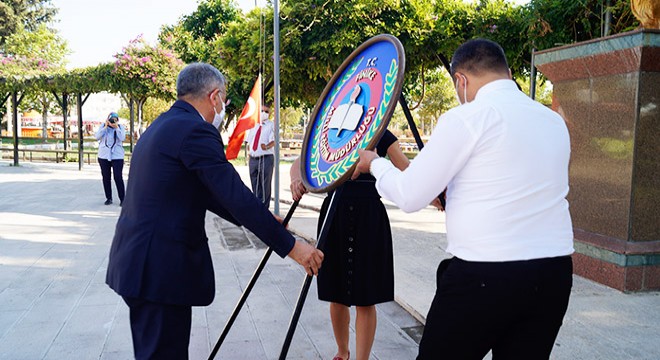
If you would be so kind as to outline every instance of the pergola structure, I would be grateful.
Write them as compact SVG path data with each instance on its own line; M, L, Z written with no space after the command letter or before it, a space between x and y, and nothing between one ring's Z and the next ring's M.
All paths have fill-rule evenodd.
M79 130L83 128L82 107L91 94L104 91L121 94L123 99L128 103L130 111L130 135L134 134L137 103L138 119L144 103L149 95L140 90L134 92L133 89L141 87L130 79L123 79L115 72L113 63L108 63L97 66L60 73L50 74L0 76L0 106L5 106L6 102L11 100L12 114L12 129L18 129L18 107L27 91L38 91L52 93L61 109L63 114L64 142L64 151L67 151L69 135L68 124L69 124L68 111L74 97L77 109L78 141L78 155L79 169L82 169L83 157L83 132ZM13 130L13 160L14 166L18 166L19 140L18 132ZM133 151L134 141L133 136L130 136L130 150ZM163 97L162 93L154 96ZM175 94L169 94L172 99Z

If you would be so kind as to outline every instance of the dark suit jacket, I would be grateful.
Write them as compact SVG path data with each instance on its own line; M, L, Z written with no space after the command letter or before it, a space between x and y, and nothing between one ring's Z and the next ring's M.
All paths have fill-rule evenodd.
M287 256L294 244L294 239L244 184L232 165L227 161L218 131L210 124L204 121L198 111L187 102L179 100L147 129L138 142L132 156L125 200L117 224L110 252L106 283L120 295L148 300L159 303L197 306L211 304L215 293L213 268L205 230L205 216L207 209L234 223L245 226L282 257Z

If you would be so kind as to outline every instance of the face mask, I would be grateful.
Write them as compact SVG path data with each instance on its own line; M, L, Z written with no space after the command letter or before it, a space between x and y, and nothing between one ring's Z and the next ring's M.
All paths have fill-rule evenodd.
M215 113L214 118L212 124L215 127L219 129L222 124L225 117L225 106L223 102L222 104L222 109L219 113L215 112L215 108L214 109L214 113Z
M464 88L463 92L465 103L464 101L463 103L458 95L458 81L456 82L455 89L455 95L458 102L461 105L468 103L467 98L467 79L464 75L460 74L459 74L464 80Z

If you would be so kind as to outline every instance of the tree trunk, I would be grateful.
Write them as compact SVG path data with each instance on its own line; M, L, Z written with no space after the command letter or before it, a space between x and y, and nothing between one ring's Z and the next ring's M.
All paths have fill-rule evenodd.
M6 127L7 135L8 137L12 130L12 124L11 117L12 111L11 106L11 102L9 101L7 101L6 106L6 110L7 128Z
M145 98L143 98L138 101L138 109L137 107L138 115L138 124L137 129L139 129L142 127L143 123L143 106L147 99Z

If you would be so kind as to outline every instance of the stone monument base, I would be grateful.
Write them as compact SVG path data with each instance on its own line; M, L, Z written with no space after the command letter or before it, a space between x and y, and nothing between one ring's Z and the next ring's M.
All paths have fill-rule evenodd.
M568 196L575 233L575 273L623 291L660 290L660 31L644 29L537 52L534 59L537 67L554 85L553 108L563 116L570 131L572 151L569 175L570 191Z

